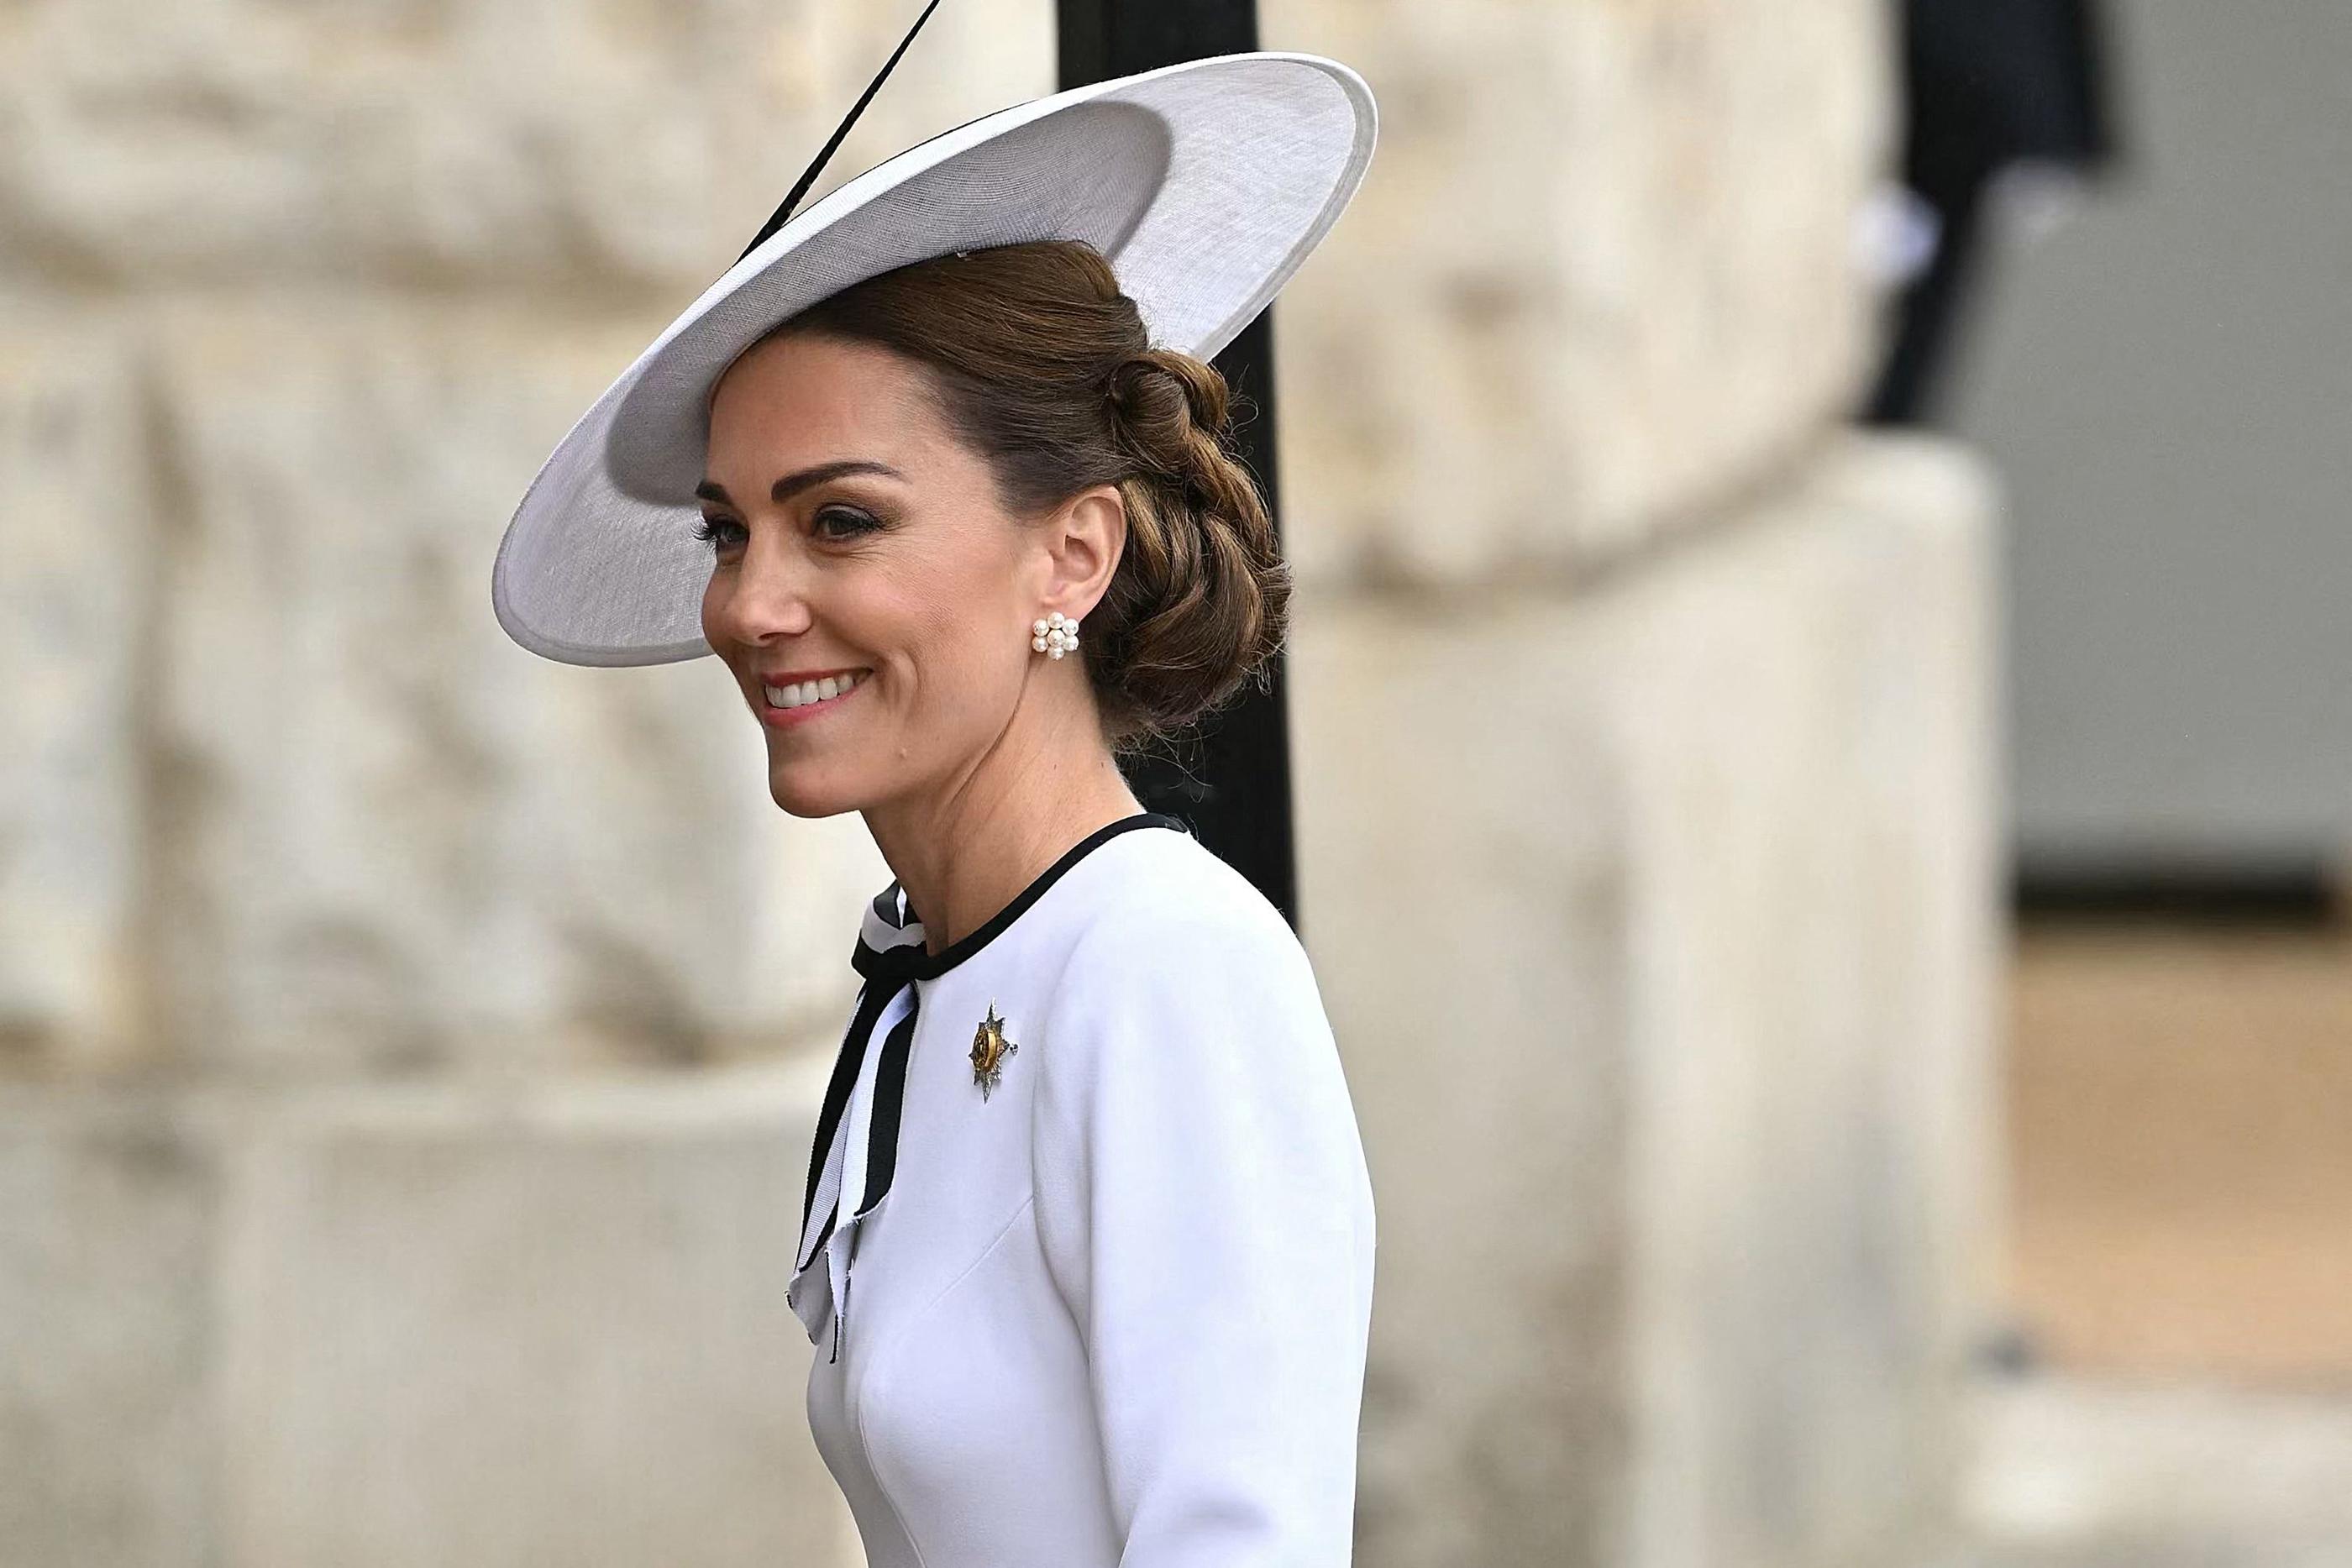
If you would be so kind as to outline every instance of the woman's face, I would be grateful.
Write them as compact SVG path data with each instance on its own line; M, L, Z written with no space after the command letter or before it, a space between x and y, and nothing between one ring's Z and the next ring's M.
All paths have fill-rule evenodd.
M813 818L877 806L928 787L949 789L1009 723L1031 666L1030 625L1054 601L1054 564L1036 534L1002 508L985 462L946 430L927 394L927 370L887 350L811 334L767 340L728 369L714 394L701 500L714 565L702 603L702 628L762 725L772 798L793 815ZM1078 675L1081 664L1058 661L1053 677Z

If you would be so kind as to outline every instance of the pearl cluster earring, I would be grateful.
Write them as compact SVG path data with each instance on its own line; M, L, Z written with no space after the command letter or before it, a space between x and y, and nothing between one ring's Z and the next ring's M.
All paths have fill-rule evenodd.
M1033 622L1032 647L1034 651L1045 653L1056 661L1078 647L1078 622L1055 611L1048 612L1048 617Z

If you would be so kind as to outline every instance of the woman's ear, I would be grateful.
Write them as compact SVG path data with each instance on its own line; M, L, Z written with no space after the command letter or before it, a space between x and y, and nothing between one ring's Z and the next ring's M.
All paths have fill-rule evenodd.
M1118 486L1106 484L1088 488L1066 503L1048 523L1045 539L1050 571L1041 609L1055 609L1080 621L1106 594L1124 549L1128 522L1124 499Z

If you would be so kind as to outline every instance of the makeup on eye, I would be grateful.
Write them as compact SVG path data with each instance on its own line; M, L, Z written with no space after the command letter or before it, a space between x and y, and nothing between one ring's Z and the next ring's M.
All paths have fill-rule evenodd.
M817 509L811 518L813 535L828 542L846 542L881 530L888 525L873 515L857 508L838 505L827 505ZM748 541L748 529L744 538L728 538L725 530L744 528L744 525L731 517L706 514L692 531L694 538L722 550L730 543L740 544Z
M823 533L828 517L846 524L845 529L836 528L827 533L826 537L845 540L880 530L885 525L881 520L870 514L854 507L828 506L818 510L811 521Z
M719 534L723 529L741 527L732 519L705 515L692 531L693 537L702 542L711 545L715 550L720 548Z

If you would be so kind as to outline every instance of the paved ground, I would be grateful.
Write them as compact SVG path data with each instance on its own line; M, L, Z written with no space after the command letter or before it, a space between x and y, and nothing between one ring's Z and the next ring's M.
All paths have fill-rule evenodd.
M2025 1326L2056 1364L2132 1375L2222 1375L2272 1387L2352 1389L2352 933L2057 930L2029 931L2016 961L2009 1071L2016 1297Z
M1975 1542L1930 1568L2352 1568L2352 1401L2335 1396L2257 1393L2224 1386L2032 1377L1986 1384L1977 1402L1975 1443L1962 1503Z
M2352 1568L2352 934L2059 928L2029 931L2018 948L2009 1070L2014 1301L2041 1370L1981 1385L1963 1506L1972 1540L1927 1568Z

